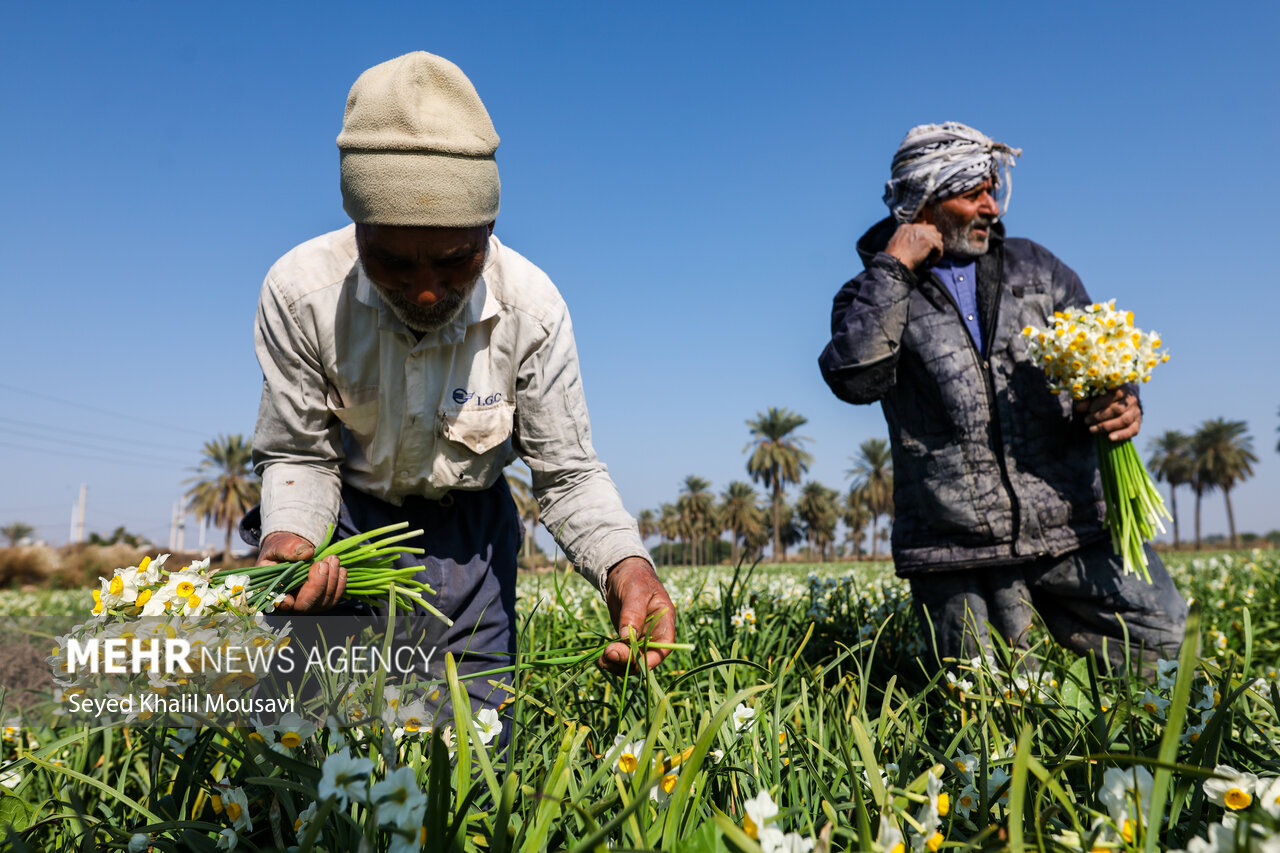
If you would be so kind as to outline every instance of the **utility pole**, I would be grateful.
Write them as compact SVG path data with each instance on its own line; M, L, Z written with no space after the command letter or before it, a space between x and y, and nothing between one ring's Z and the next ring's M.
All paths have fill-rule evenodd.
M177 521L177 542L175 550L179 552L185 551L185 513L181 498L175 504L175 514Z
M81 484L78 502L73 504L71 532L70 539L73 544L85 541L85 520L87 491L87 484Z

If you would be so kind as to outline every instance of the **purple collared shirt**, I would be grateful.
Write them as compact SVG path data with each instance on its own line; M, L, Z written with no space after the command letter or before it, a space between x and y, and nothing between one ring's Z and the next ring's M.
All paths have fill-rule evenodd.
M956 300L962 317L979 353L983 352L983 341L976 292L976 260L961 261L943 257L932 269Z

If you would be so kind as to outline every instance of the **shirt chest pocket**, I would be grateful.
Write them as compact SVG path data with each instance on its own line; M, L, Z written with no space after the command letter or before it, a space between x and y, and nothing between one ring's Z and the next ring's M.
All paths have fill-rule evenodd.
M494 471L502 468L511 457L513 422L515 407L509 403L503 402L481 408L444 408L437 413L438 451L434 460L431 481L437 487L482 488L489 485Z
M1043 327L1051 325L1053 313L1053 296L1047 283L1033 282L1010 287L1013 305L1017 309L1012 313L1010 326L1019 332L1028 325Z

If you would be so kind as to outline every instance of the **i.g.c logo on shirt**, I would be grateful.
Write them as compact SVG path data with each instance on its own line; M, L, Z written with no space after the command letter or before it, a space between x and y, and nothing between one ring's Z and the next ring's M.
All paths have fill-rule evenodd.
M486 406L493 405L503 400L503 396L500 392L496 392L487 396L482 397L479 393L466 390L465 388L460 387L453 389L452 398L455 403L459 405L464 405L469 402L473 401L477 406Z

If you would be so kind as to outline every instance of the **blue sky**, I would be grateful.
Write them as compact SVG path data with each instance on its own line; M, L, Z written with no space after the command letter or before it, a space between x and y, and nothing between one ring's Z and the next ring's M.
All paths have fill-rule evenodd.
M271 263L298 242L343 225L335 143L349 86L362 69L415 48L453 59L473 80L501 136L502 209L496 233L550 274L572 309L596 444L633 512L673 499L684 476L698 473L719 489L745 476L746 420L772 404L806 415L814 479L843 490L850 456L862 440L887 434L878 407L850 407L831 396L816 370L835 290L860 270L854 240L886 211L879 199L893 151L911 124L958 119L1025 151L1015 171L1008 232L1040 241L1078 272L1095 299L1113 298L1163 335L1173 357L1145 388L1144 458L1151 435L1218 417L1247 421L1259 460L1255 477L1232 493L1240 531L1280 529L1279 385L1271 377L1279 302L1271 273L1280 171L1269 152L1280 131L1276 4L1026 4L488 3L10 4L1 12L5 175L0 219L5 316L0 343L0 523L27 520L50 542L65 542L73 499L88 484L88 531L125 527L166 542L170 511L208 438L253 431L261 379L251 346L258 286ZM1225 531L1223 500L1214 494L1204 504L1205 532ZM1184 536L1191 535L1191 499L1180 501Z

